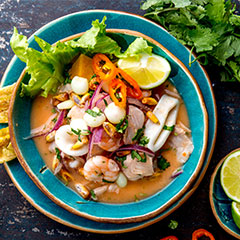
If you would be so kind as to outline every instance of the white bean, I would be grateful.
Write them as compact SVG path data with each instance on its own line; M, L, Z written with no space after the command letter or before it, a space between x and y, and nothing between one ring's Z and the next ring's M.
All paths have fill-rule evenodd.
M71 100L67 100L63 102L62 102L57 105L57 108L61 110L66 109L70 109L74 106L74 102Z
M121 188L124 188L127 184L127 179L125 175L121 172L120 172L118 177L116 181L117 185Z
M73 91L77 94L82 95L88 92L89 88L88 80L85 78L77 76L76 76L72 79L71 86Z
M92 127L96 127L101 126L106 119L105 115L101 112L99 108L95 107L91 110L89 111L93 113L92 115L88 113L86 112L83 117L84 120L88 126ZM98 113L97 114L96 116L93 116L94 113Z
M113 102L111 103L106 107L104 112L107 118L111 123L116 124L120 122L125 116L126 115L126 111L125 109L118 106Z

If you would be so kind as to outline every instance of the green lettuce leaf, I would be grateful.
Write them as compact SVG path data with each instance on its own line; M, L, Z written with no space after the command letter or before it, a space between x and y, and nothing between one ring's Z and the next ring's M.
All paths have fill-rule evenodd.
M27 40L27 37L19 34L16 28L14 28L14 32L10 42L13 51L27 66L27 72L30 76L29 84L22 84L21 96L28 96L33 97L41 92L41 95L45 97L50 93L55 93L59 85L64 82L63 72L66 65L70 63L75 56L81 52L92 57L96 53L103 53L116 56L120 58L135 57L144 52L151 54L152 50L152 47L148 46L147 41L141 38L136 38L134 42L131 43L125 52L121 52L121 48L115 40L106 35L106 17L104 17L102 21L96 20L92 22L92 27L87 31L77 40L72 40L65 42L58 42L53 46L36 36L35 35L35 40L43 51L41 52L29 47Z
M63 71L66 64L68 64L79 51L77 48L72 48L69 43L63 43L59 42L54 46L52 46L43 40L35 36L35 39L43 51L44 52L40 52L28 46L27 37L19 34L16 28L14 28L14 32L10 42L10 44L15 54L27 65L26 70L30 77L29 84L22 84L21 96L25 96L24 95L32 97L36 96L42 90L41 96L47 97L48 93L55 93L58 87L64 80L63 75Z

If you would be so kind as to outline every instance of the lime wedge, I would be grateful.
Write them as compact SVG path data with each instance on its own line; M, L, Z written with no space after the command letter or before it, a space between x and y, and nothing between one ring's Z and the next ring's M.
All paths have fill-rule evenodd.
M162 84L168 77L170 73L171 69L170 65L166 59L160 56L154 54L150 55L146 54L140 54L140 56L137 60L137 58L130 57L125 59L120 59L118 62L118 67L122 69L134 79L139 84L140 88L145 89L150 89L158 86Z
M233 201L232 204L232 213L233 219L238 228L240 228L240 204L238 203Z
M224 162L222 168L221 167L220 179L222 187L228 197L233 200L240 203L240 150L237 150L228 156Z

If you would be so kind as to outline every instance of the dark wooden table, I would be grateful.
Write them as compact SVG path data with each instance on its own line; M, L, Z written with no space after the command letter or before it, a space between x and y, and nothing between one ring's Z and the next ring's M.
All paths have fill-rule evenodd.
M93 239L97 240L104 239L121 239L156 240L169 235L175 235L181 240L190 240L192 232L199 228L204 228L212 232L217 240L229 240L234 239L220 228L212 213L208 197L210 177L215 167L222 157L232 150L240 146L240 83L220 83L214 72L209 70L216 98L218 113L218 135L215 150L210 165L204 178L198 189L189 200L185 203L175 212L163 220L147 228L130 233L114 235L102 235L89 233L73 229L60 224L48 218L39 212L26 201L18 191L10 179L2 165L0 167L0 239L76 239L80 240ZM103 9L120 10L143 15L143 12L139 9L141 0L124 0L120 1L108 0L41 0L0 0L0 80L13 54L8 43L15 25L23 34L29 36L42 26L52 20L70 13L88 9ZM167 227L171 219L178 221L179 225L174 231Z

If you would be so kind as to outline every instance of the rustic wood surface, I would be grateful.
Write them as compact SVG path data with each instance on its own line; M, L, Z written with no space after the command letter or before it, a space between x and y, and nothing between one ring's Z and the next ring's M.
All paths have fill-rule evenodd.
M175 212L163 220L147 228L130 233L110 235L102 235L89 233L73 229L60 224L48 218L31 206L18 191L10 179L2 165L0 167L0 239L74 239L83 240L96 239L94 240L121 239L156 240L169 235L175 235L181 240L190 240L192 232L199 228L204 228L212 232L217 240L229 240L234 239L220 228L212 213L208 197L210 177L217 163L228 153L232 150L240 146L240 83L221 83L214 71L208 69L211 79L216 98L218 114L218 135L215 150L210 165L202 182L196 192ZM9 42L13 29L14 25L24 34L28 36L45 24L52 20L70 13L88 9L108 9L125 11L142 15L144 13L139 9L141 0L122 0L118 1L110 0L54 0L0 0L0 80L13 54L9 46ZM178 221L179 225L174 231L167 227L171 219Z

